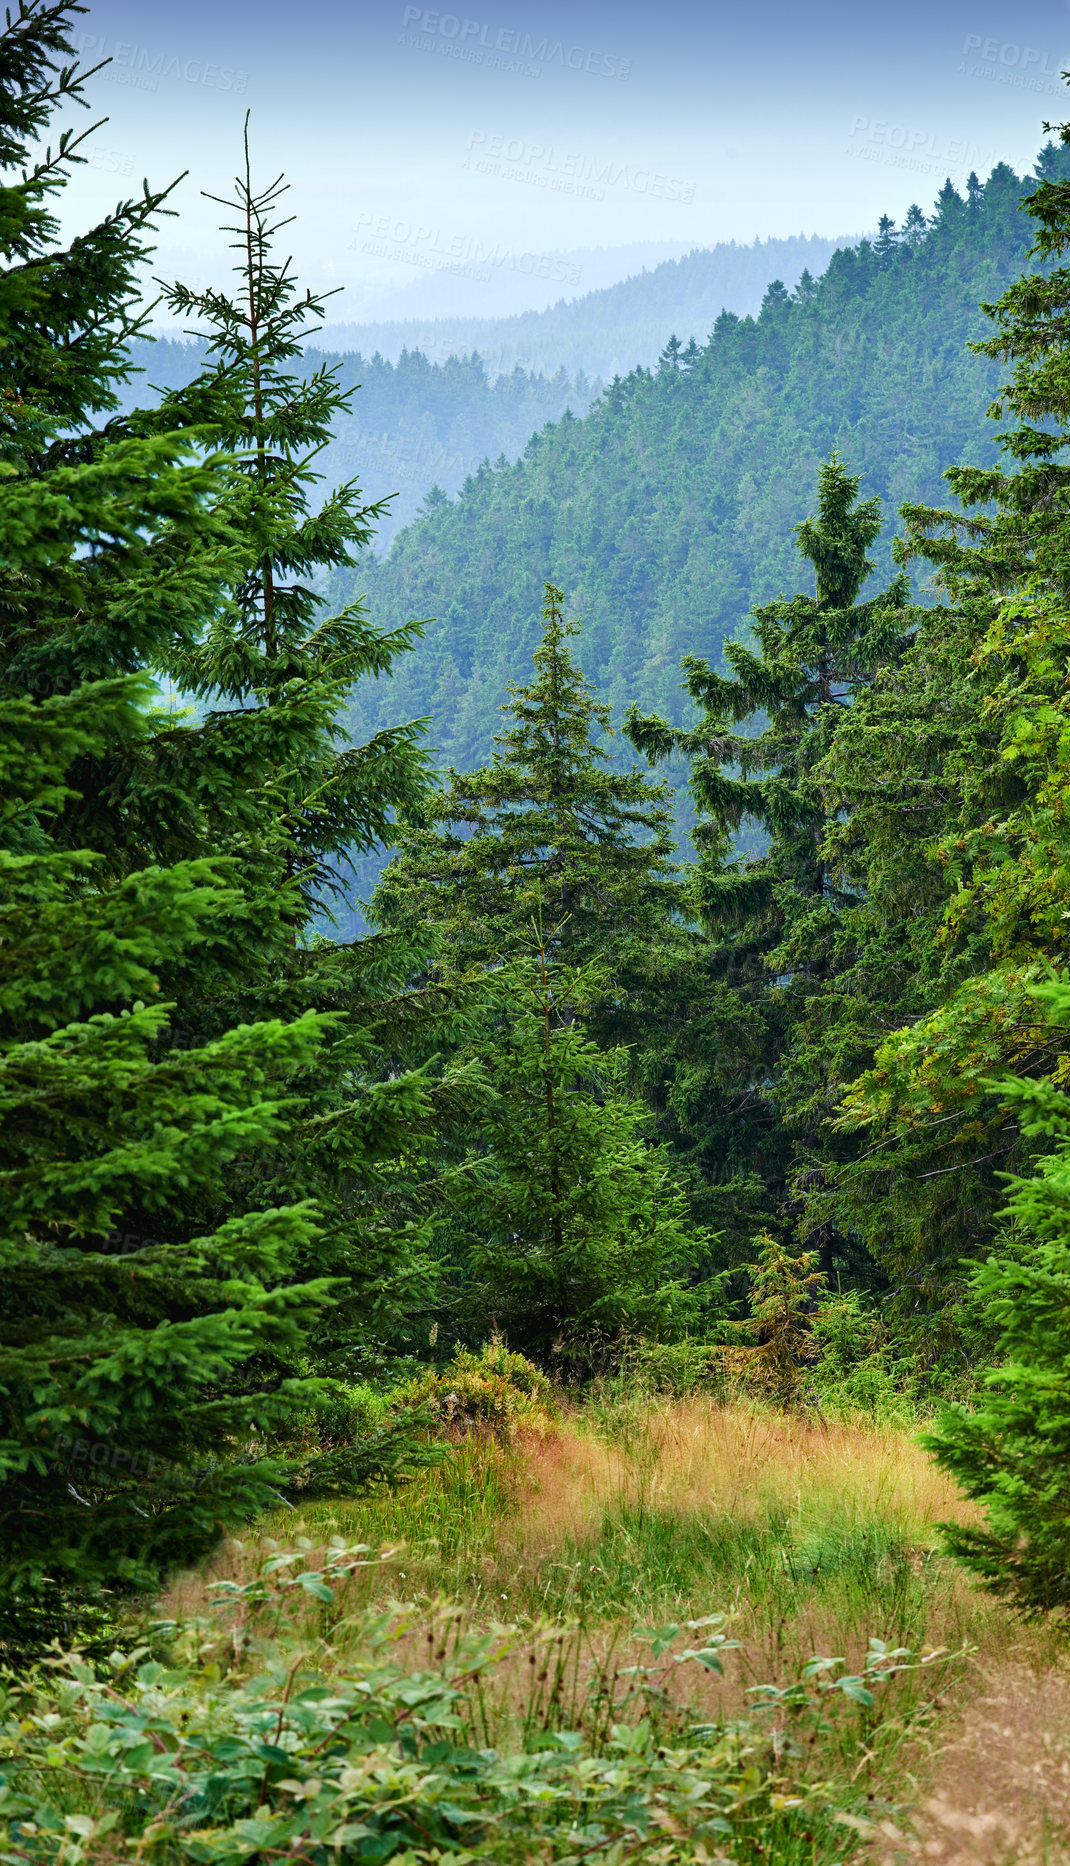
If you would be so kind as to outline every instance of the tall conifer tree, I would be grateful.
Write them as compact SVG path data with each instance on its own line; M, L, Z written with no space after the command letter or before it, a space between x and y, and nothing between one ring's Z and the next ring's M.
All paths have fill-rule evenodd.
M375 913L383 926L436 924L441 939L435 965L446 977L495 966L528 946L533 915L544 912L552 954L580 966L595 962L612 976L611 999L595 1011L595 1027L618 1034L635 1021L653 956L665 941L681 899L673 858L667 790L634 771L624 773L610 764L604 740L611 735L609 711L588 686L569 649L579 625L565 621L562 592L546 585L543 638L534 655L535 677L526 687L510 687L504 728L492 763L469 775L452 771L442 791L409 823L376 895Z
M1024 207L1038 227L1033 252L1041 264L986 308L996 328L975 350L1015 367L990 415L1013 420L1001 438L1003 462L993 467L953 466L946 476L958 509L908 505L902 559L932 566L939 604L920 615L918 638L899 673L863 702L827 773L831 801L848 809L856 831L834 830L835 859L851 867L868 900L859 920L861 974L874 981L898 944L875 1016L876 1062L850 1089L842 1124L862 1138L856 1158L836 1174L831 1205L840 1223L854 1225L881 1257L904 1307L928 1342L930 1359L951 1348L955 1364L985 1344L962 1330L982 1312L962 1305L965 1262L991 1249L1006 1172L1021 1171L1039 1142L1025 1135L992 1081L1000 1065L1037 1079L1061 1069L1059 1036L1037 1016L1032 987L1045 964L1065 962L1070 845L1066 833L1066 673L1070 644L1064 617L1070 589L1070 469L1064 457L1070 431L1070 356L1065 333L1070 294L1070 186L1064 177L1065 155L1048 145ZM897 901L899 936L888 936Z
M730 642L725 652L734 677L724 677L693 656L685 660L687 691L704 712L697 726L685 732L633 708L626 723L630 738L653 761L680 753L691 763L690 788L700 815L694 834L699 853L693 884L695 903L714 941L722 978L762 1021L763 1041L752 1079L752 1093L772 1133L764 1164L770 1178L786 1170L783 1129L789 1130L795 1147L793 1216L822 1172L825 1119L831 1110L820 1052L806 1044L801 1031L807 1005L830 989L836 966L837 931L843 911L851 902L828 871L823 848L829 813L817 770L855 699L882 665L901 653L907 584L903 576L866 602L857 600L873 566L868 554L880 528L879 500L858 501L860 482L836 455L820 469L817 516L795 527L799 550L814 568L816 594L781 598L754 611L755 647ZM751 824L768 843L759 856L731 858L731 839ZM833 1237L827 1230L820 1240L824 1270L831 1268ZM734 728L765 719L750 735Z
M588 1374L630 1338L676 1338L698 1319L702 1304L691 1274L708 1254L708 1239L689 1222L686 1201L668 1168L663 1150L650 1150L643 1137L645 1108L627 1089L627 1053L597 1047L585 1027L594 973L551 956L551 932L536 915L527 952L516 954L499 979L498 1019L482 1031L475 1046L488 1091L457 1224L467 1271L457 1304L462 1325L479 1335L491 1317L513 1346L564 1372Z
M347 909L353 862L389 836L395 810L416 804L425 786L425 760L415 723L381 730L364 746L349 743L342 721L347 698L361 676L386 674L417 633L414 624L384 636L357 601L334 614L316 584L337 569L354 566L383 508L365 503L355 481L319 496L316 458L352 398L337 385L337 366L301 368L302 344L323 313L323 299L298 289L289 262L276 259L284 182L257 189L252 177L247 122L244 165L227 206L237 259L235 292L168 288L170 308L208 328L206 370L190 390L179 390L163 406L210 411L220 441L241 459L228 484L227 517L240 542L240 565L195 643L178 642L158 663L161 672L206 713L201 730L234 744L271 748L242 809L207 818L215 846L241 860L251 917L275 916L270 947L250 950L183 1004L195 1028L217 1029L239 1018L299 1014L309 1007L332 1012L332 1037L305 1089L310 1118L296 1125L279 1164L325 1212L314 1264L344 1279L340 1300L325 1319L319 1353L340 1368L389 1341L427 1333L423 1313L431 1299L422 1216L407 1199L399 1158L431 1117L433 1097L451 1090L397 1063L411 1030L435 1005L405 989L427 945L424 929L380 939L324 939L338 905ZM270 1178L260 1183L259 1197L277 1196Z
M757 1048L755 1019L711 972L708 948L673 860L667 791L636 771L623 771L608 757L609 709L594 696L574 659L571 644L579 626L565 621L562 592L547 584L543 635L530 684L510 690L498 752L490 764L469 775L453 772L431 806L406 820L397 853L381 880L372 909L382 927L435 928L439 942L434 968L445 979L486 975L529 947L532 917L543 914L552 959L598 973L584 1016L587 1036L604 1049L626 1044L628 1085L646 1100L656 1136L670 1144L686 1178L696 1219L715 1230L735 1235L742 1201L762 1201L750 1148L739 1148L734 1112L748 1097Z
M365 1446L320 1459L270 1455L270 1440L324 1389L304 1375L329 1345L387 1332L418 1280L419 1237L391 1205L390 1171L428 1104L418 1078L378 1079L374 1032L392 1016L372 959L320 961L307 948L334 852L379 833L392 806L419 781L412 728L363 751L336 752L334 712L348 680L391 654L359 617L275 635L275 661L265 670L241 598L279 545L309 565L338 546L338 526L300 508L284 438L276 480L208 447L245 440L238 421L253 374L248 354L230 356L189 392L122 419L113 415L152 217L165 197L150 191L62 249L49 201L81 153L72 137L34 160L56 106L82 98L68 37L72 5L28 2L0 33L0 241L0 379L4 477L0 502L0 710L12 806L4 832L2 1027L6 1208L0 1335L4 1613L36 1597L47 1631L51 1585L142 1584L275 1495L280 1478L353 1486L369 1469ZM197 678L231 700L200 719L160 704L154 681ZM264 421L286 428L277 374L260 407ZM286 299L261 250L260 285Z
M226 489L220 466L153 422L92 426L113 403L147 229L163 197L148 192L63 251L48 201L80 155L73 137L33 159L57 105L82 99L69 48L70 5L25 4L0 34L0 142L6 178L0 193L0 377L4 462L0 515L0 779L5 804L0 844L0 1097L3 1103L0 1334L0 1618L5 1639L47 1637L93 1589L151 1583L168 1563L199 1553L225 1524L270 1501L295 1464L264 1455L265 1440L318 1390L282 1371L303 1356L330 1283L302 1280L295 1260L317 1233L312 1206L284 1190L252 1212L234 1187L264 1163L299 1104L294 1078L310 1067L330 1021L313 1013L230 1028L174 1046L170 982L207 965L248 916L237 867L206 847L197 799L212 757L182 774L144 669L181 638L191 644L238 551L216 509Z

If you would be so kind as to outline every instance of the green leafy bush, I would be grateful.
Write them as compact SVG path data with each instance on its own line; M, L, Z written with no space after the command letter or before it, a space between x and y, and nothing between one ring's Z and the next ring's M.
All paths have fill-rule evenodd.
M818 1355L811 1378L823 1411L844 1416L863 1415L875 1424L909 1424L914 1415L914 1402L904 1383L904 1372L893 1359L887 1328L879 1312L865 1304L856 1290L830 1297L820 1303L812 1319L811 1332Z
M544 1434L556 1431L558 1412L550 1380L522 1355L508 1350L501 1342L491 1341L477 1353L460 1347L447 1367L432 1369L395 1389L391 1397L396 1406L426 1409L433 1419L455 1433L486 1427L506 1441L520 1428Z
M276 1628L297 1602L330 1618L338 1585L377 1556L337 1540L320 1569L305 1569L301 1551L278 1552L251 1581L217 1583L223 1608L245 1610L245 1630L187 1627L185 1658L168 1666L138 1650L96 1666L68 1654L28 1684L10 1683L0 1703L0 1846L5 1857L76 1866L104 1859L150 1866L237 1866L285 1859L323 1866L343 1858L348 1866L414 1866L435 1860L570 1863L594 1853L614 1863L636 1854L681 1862L761 1858L789 1839L800 1821L822 1819L822 1795L801 1780L808 1734L836 1714L871 1720L877 1689L912 1664L908 1653L873 1642L862 1673L844 1677L837 1658L815 1658L789 1687L759 1687L759 1715L733 1725L694 1724L681 1710L659 1730L656 1714L628 1722L599 1674L573 1730L547 1729L509 1749L492 1743L486 1695L523 1636L507 1625L449 1640L453 1609L431 1624L426 1669L406 1665L401 1643L414 1627L406 1610L368 1614L348 1632L346 1652L362 1654L357 1670L334 1669L339 1656L323 1638L312 1652L285 1639L260 1643L251 1634L273 1615ZM667 1680L686 1667L718 1672L729 1641L718 1616L639 1631L651 1658L623 1682L627 1705L668 1703Z

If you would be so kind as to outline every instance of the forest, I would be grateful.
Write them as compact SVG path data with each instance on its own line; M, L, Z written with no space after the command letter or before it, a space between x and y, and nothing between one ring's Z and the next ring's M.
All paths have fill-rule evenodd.
M316 468L326 482L343 482L354 476L385 491L387 501L375 528L375 551L383 553L398 529L412 521L432 484L454 494L485 459L517 459L532 432L560 419L566 410L581 416L604 385L580 371L572 378L560 367L548 376L515 368L491 379L477 351L453 353L432 363L419 349L403 350L394 364L377 353L365 358L358 350L341 354L316 348L305 355L302 367L310 375L325 367L334 370L340 388L360 392L355 404L338 410ZM119 390L119 408L125 413L194 382L205 366L205 339L144 338L135 336L128 345L132 374Z
M940 504L949 462L989 467L998 457L998 429L985 415L1002 378L997 360L972 355L966 346L986 335L982 303L997 300L1023 270L1031 231L1019 202L1040 176L1065 176L1065 151L1047 143L1031 178L999 165L983 184L974 175L963 199L948 182L931 215L837 251L819 278L805 272L793 292L774 279L755 318L721 314L704 342L667 327L660 362L615 379L582 420L566 415L530 438L521 459L483 463L453 499L432 490L420 521L408 527L382 562L365 562L333 586L336 597L362 591L386 624L429 617L422 651L399 670L389 690L366 683L353 700L353 730L368 731L397 703L432 719L431 740L443 762L469 764L488 755L504 686L526 676L539 632L540 591L549 569L583 622L584 668L619 717L634 700L683 722L687 711L678 673L683 655L696 652L719 661L725 641L747 635L749 611L800 580L793 528L812 508L820 464L837 448L883 506L874 559L878 576L888 576L901 503Z
M741 315L756 314L768 284L777 276L793 288L804 270L822 271L842 241L814 234L747 243L721 242L646 266L613 284L594 287L542 309L485 317L431 314L358 324L327 322L316 346L348 351L380 352L396 361L402 350L418 350L434 361L478 351L493 376L511 375L518 367L526 374L566 372L598 379L656 362L674 320L687 337L707 331L723 308Z
M1002 167L834 255L822 277L769 287L757 318L730 315L537 432L516 464L483 467L375 554L386 492L334 474L333 444L360 452L352 361L306 347L328 308L283 259L287 184L259 178L249 118L219 242L237 242L233 291L163 287L172 325L196 331L196 374L164 347L155 393L143 276L171 189L145 189L66 240L57 213L84 149L71 0L23 0L0 31L0 761L0 1254L0 1853L5 1861L429 1866L440 1862L831 1866L921 1860L1064 1865L1070 1828L1070 978L1066 957L1070 862L1070 125L1053 130L1028 178ZM498 394L476 363L373 365L386 408L408 383L486 412Z

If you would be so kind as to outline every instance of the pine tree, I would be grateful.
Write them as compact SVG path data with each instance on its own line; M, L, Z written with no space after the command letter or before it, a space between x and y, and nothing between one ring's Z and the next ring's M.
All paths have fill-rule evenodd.
M928 225L926 218L918 204L914 203L908 208L903 225L903 242L912 251L917 250L924 239Z
M835 1106L819 1047L805 1041L807 1007L828 992L836 970L838 930L851 901L828 871L823 847L830 816L817 771L860 692L902 651L906 582L902 577L864 603L857 600L873 566L867 554L881 525L878 499L858 503L859 483L835 453L819 474L818 515L795 528L800 551L814 567L816 594L781 598L754 611L757 648L736 641L725 648L735 679L724 678L695 657L686 658L687 690L704 711L698 727L684 732L632 708L626 730L652 761L679 752L691 762L689 786L700 815L693 837L699 852L693 886L698 911L717 944L722 979L760 1019L763 1036L752 1079L752 1095L773 1130L787 1123L794 1135L796 1217L822 1173L827 1141L823 1125ZM731 839L750 823L769 839L765 854L730 860ZM833 1248L845 1248L827 1229L820 1240L823 1270L830 1269ZM732 728L763 713L767 724L749 737ZM783 1143L767 1149L767 1174L783 1167Z
M899 239L893 218L885 214L880 217L878 228L878 236L874 244L874 251L883 265L889 263L894 256Z
M608 762L609 710L589 690L569 651L576 625L564 622L559 591L547 585L543 640L536 652L534 681L511 692L499 751L490 765L467 776L454 772L428 812L409 817L396 856L382 877L372 908L381 926L413 933L421 926L433 927L441 940L433 974L448 980L485 977L529 946L532 915L544 909L552 957L580 968L593 965L602 980L585 1014L586 1033L601 1048L628 1047L628 1083L647 1102L655 1135L670 1147L689 1190L696 1223L723 1236L728 1258L745 1248L751 1227L746 1212L763 1205L751 1144L740 1144L739 1109L748 1109L758 1040L754 1018L712 973L708 941L696 925L691 900L675 877L665 789Z
M533 915L545 910L552 955L580 968L594 962L612 979L610 989L592 1009L592 1031L607 1042L637 1034L660 954L673 940L673 917L682 901L672 856L667 791L636 771L622 772L610 764L603 738L610 738L609 708L595 698L568 648L579 627L564 620L561 591L546 585L543 639L535 653L535 679L524 688L512 687L504 711L508 720L492 764L468 775L450 771L449 782L427 808L410 819L377 892L373 908L380 926L414 929L432 923L441 935L435 969L447 979L495 967L527 948Z
M210 1044L159 1053L171 1006L160 1001L156 962L205 941L233 903L225 865L204 860L133 871L115 886L102 885L107 863L95 851L57 848L48 833L82 757L145 732L144 685L118 681L83 685L72 697L0 702L0 778L5 801L0 849L0 1181L3 1187L0 1316L0 1642L28 1645L53 1636L106 1589L152 1586L166 1567L203 1554L220 1529L274 1503L298 1466L265 1453L265 1442L317 1394L317 1382L278 1379L273 1367L304 1352L316 1313L330 1297L330 1281L295 1282L293 1262L320 1234L312 1206L302 1201L232 1215L216 1226L209 1215L236 1160L263 1160L299 1107L294 1078L311 1064L328 1022L317 1016L236 1028Z
M798 1408L806 1392L806 1367L815 1357L811 1322L817 1296L826 1288L826 1277L816 1269L816 1253L792 1256L778 1239L765 1232L756 1239L757 1255L750 1273L750 1317L734 1325L734 1332L750 1341L752 1345L728 1350L725 1357L726 1370L788 1410Z
M700 1317L700 1294L688 1284L688 1273L707 1252L709 1240L688 1225L686 1201L656 1151L650 1151L642 1136L645 1109L626 1089L626 1056L596 1047L583 1027L592 974L552 958L550 931L535 919L535 951L515 959L506 976L497 1041L478 1046L490 1093L482 1123L483 1158L468 1185L464 1214L471 1280L467 1293L470 1330L492 1318L515 1348L563 1371L589 1373L630 1338L676 1338Z
M999 1083L1000 1095L1018 1104L1026 1133L1041 1136L1050 1148L1033 1175L1011 1179L1011 1198L1004 1214L1013 1227L1003 1249L973 1269L969 1296L999 1332L997 1363L984 1378L984 1397L976 1411L960 1405L947 1408L925 1441L939 1463L988 1514L985 1527L946 1523L943 1533L950 1548L996 1593L1027 1614L1070 1609L1070 1096L1050 1081L1010 1078ZM1061 1048L1070 1018L1070 981L1065 974L1034 992L1047 1007Z
M950 1347L957 1361L978 1351L979 1310L962 1308L964 1265L992 1248L1005 1173L1023 1170L1037 1146L990 1084L1000 1066L1039 1079L1059 1068L1059 1044L1038 1020L1031 990L1041 968L1066 960L1064 908L1070 868L1065 822L1066 768L1065 730L1070 469L1062 459L1070 422L1070 352L1065 339L1070 273L1060 262L1070 245L1070 186L1064 177L1065 155L1048 145L1024 207L1038 227L1033 253L1042 263L986 308L997 329L976 351L1014 364L1012 377L989 413L1015 418L999 441L1005 461L991 469L957 465L946 474L959 508L907 505L902 560L931 566L938 596L899 675L859 705L851 730L839 739L840 772L827 772L830 798L857 822L852 849L840 828L833 835L867 899L862 954L870 985L897 945L900 955L871 998L877 1042L874 1064L850 1087L842 1123L859 1136L858 1152L833 1189L839 1219L866 1234L885 1265L903 1307L928 1336L930 1358ZM975 1339L963 1338L963 1324L972 1313Z
M61 251L49 200L80 155L73 136L32 160L57 104L82 100L68 40L70 6L25 5L0 35L0 132L6 173L22 162L23 174L0 189L0 325L19 336L0 349L6 473L0 516L0 742L3 771L0 1006L4 1205L0 1354L3 1544L0 1609L5 1637L30 1641L56 1631L61 1595L152 1582L167 1564L203 1550L218 1530L270 1500L287 1465L263 1455L263 1443L316 1389L277 1377L278 1358L299 1358L330 1284L293 1275L296 1248L310 1249L317 1228L309 1204L283 1196L258 1213L234 1203L227 1223L213 1223L213 1204L236 1163L263 1160L298 1104L294 1076L309 1068L328 1026L316 1015L222 1031L216 1044L166 1045L170 1009L158 973L180 971L230 933L244 905L233 868L195 843L190 860L157 861L148 825L155 812L160 840L189 809L189 795L160 787L162 729L145 678L134 673L177 634L194 640L201 601L216 599L231 545L215 511L221 473L171 432L89 425L113 404L147 230L163 196L149 192ZM129 773L141 771L146 794L126 812Z
M369 1463L360 1446L334 1459L265 1456L269 1441L323 1389L303 1377L338 1281L322 1274L355 1248L346 1201L396 1155L426 1100L415 1080L341 1093L328 1051L352 1055L345 1011L277 981L309 916L308 882L294 861L295 751L313 728L325 745L331 730L324 692L195 719L160 705L151 677L196 664L207 620L223 612L262 546L241 466L207 450L243 385L234 373L149 412L93 425L112 408L140 295L137 272L162 195L147 193L62 249L49 199L80 155L72 138L34 159L57 105L82 99L69 43L70 5L29 4L0 32L0 130L8 183L0 191L0 328L21 333L0 349L5 479L0 514L0 699L14 806L5 830L3 1025L7 1210L0 1357L4 1415L4 1599L65 1576L73 1586L147 1583L273 1495L280 1475L351 1487ZM379 1297L368 1234L397 1234L386 1200L362 1230L361 1318L367 1330ZM70 1462L86 1455L102 1478L74 1481ZM206 1454L220 1466L201 1497Z
M433 1118L433 1099L453 1092L398 1061L436 1006L406 989L427 945L423 929L388 939L326 939L324 929L338 931L334 908L346 908L359 860L391 835L394 811L418 802L427 780L417 724L385 728L364 746L347 743L342 714L354 686L363 676L384 674L414 639L415 625L382 635L357 602L335 615L317 586L367 546L383 507L366 504L355 481L317 498L316 456L351 403L332 364L305 373L296 366L308 329L325 314L322 297L298 289L289 264L274 260L284 182L258 190L252 180L247 121L244 165L230 200L238 282L235 293L168 288L170 309L207 327L206 372L192 388L192 404L210 409L222 444L242 459L228 486L228 518L240 541L240 568L195 644L178 643L158 663L168 680L206 711L201 731L234 746L256 745L263 760L240 813L231 808L207 825L216 847L241 858L252 918L274 922L271 940L182 1002L195 1028L214 1030L238 1019L296 1015L310 1007L332 1012L332 1039L306 1089L308 1120L296 1127L285 1150L285 1172L323 1205L326 1220L314 1262L344 1280L344 1294L325 1319L318 1345L320 1363L344 1366L389 1342L425 1336L432 1303L424 1209L413 1202L406 1154ZM276 1196L269 1180L259 1196Z

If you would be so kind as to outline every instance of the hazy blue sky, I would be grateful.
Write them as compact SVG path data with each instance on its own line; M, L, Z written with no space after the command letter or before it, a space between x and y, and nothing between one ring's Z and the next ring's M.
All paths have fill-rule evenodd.
M748 4L544 4L542 0L476 0L453 11L375 0L103 0L77 27L88 60L112 56L89 90L97 113L111 117L70 195L72 225L147 174L154 183L190 169L174 200L181 216L161 234L159 268L197 283L220 278L227 259L215 208L200 198L200 189L224 191L238 161L243 113L250 107L255 165L263 178L284 167L291 182L292 250L305 278L346 285L331 319L443 309L488 313L575 295L635 268L638 254L779 234L860 232L917 200L927 209L947 174L958 184L1002 158L1024 169L1040 144L1042 120L1070 115L1059 71L1070 62L1070 12L1061 0L902 0L883 6L750 0Z

